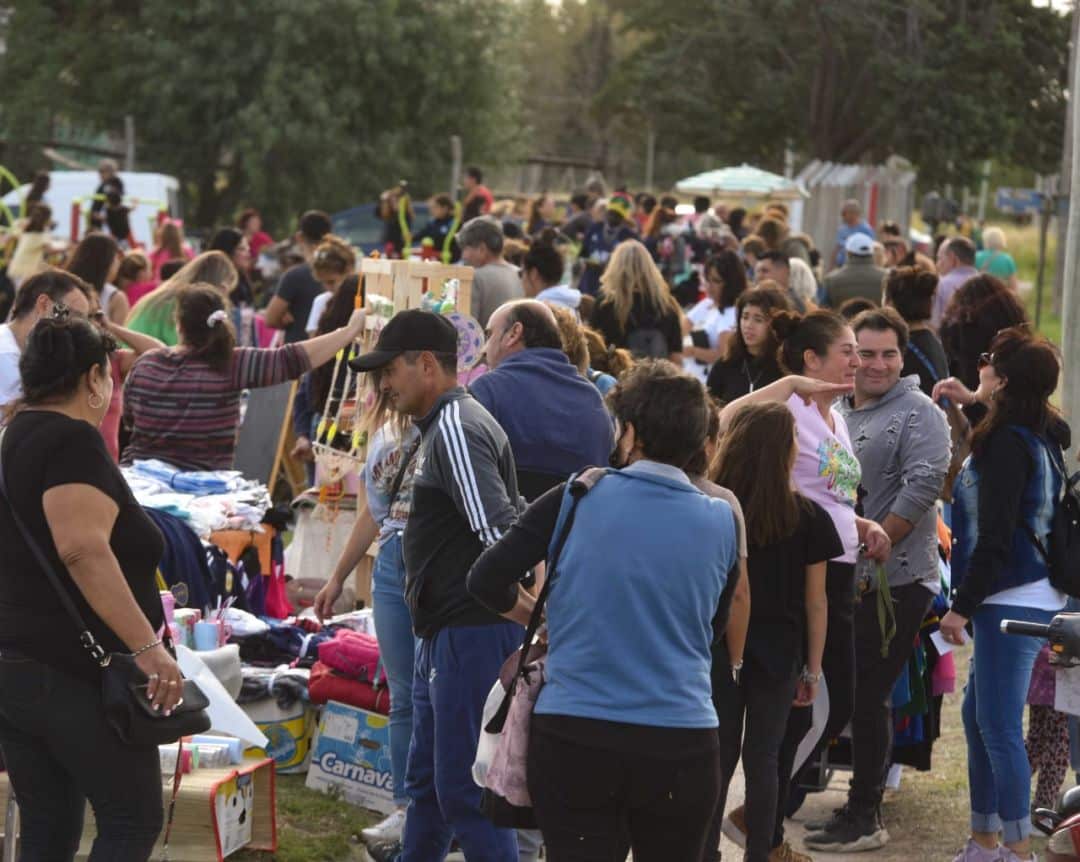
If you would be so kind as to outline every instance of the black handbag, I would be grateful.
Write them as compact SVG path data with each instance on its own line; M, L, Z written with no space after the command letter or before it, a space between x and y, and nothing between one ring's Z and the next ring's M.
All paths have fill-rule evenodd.
M207 711L210 702L195 682L185 679L183 683L182 699L168 716L154 710L145 692L149 679L138 667L133 656L126 653L109 653L97 642L40 546L16 510L7 491L2 462L0 460L0 494L6 502L18 530L58 596L66 612L77 627L81 644L101 670L102 698L107 720L123 743L134 746L153 746L175 742L185 736L206 732L212 725ZM176 656L167 632L163 640L170 654ZM0 433L0 446L5 434Z

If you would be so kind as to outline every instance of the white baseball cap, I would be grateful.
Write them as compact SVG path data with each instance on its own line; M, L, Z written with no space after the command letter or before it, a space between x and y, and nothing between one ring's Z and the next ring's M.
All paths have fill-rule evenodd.
M872 238L861 232L857 232L849 237L846 242L845 248L848 255L871 257L873 253L873 242Z

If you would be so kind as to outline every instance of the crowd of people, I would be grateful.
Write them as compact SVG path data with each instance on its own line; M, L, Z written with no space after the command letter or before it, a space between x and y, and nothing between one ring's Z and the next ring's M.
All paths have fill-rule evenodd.
M1048 539L1069 430L1049 401L1061 375L1057 351L1032 331L1002 261L1004 241L988 232L983 252L964 236L944 239L931 260L888 224L876 235L853 200L844 205L835 247L822 256L779 202L752 214L700 198L685 218L672 200L593 187L576 194L564 218L550 194L537 197L520 222L493 216L494 197L470 168L460 229L453 233L453 199L435 200L448 227L428 232L474 269L470 312L484 328L483 373L460 385L456 328L440 313L398 310L370 350L348 360L367 385L365 499L344 552L314 603L317 616L328 617L361 556L377 544L373 583L376 628L389 684L391 769L397 812L364 834L374 855L403 862L438 862L455 842L469 860L605 860L717 860L721 831L743 846L749 862L800 862L812 858L785 839L784 824L807 790L799 774L843 733L851 737L852 777L846 804L807 831L808 851L861 852L890 841L880 810L894 742L890 695L930 620L953 646L973 631L976 648L963 706L971 793L971 833L958 862L1031 859L1030 775L1022 718L1038 644L1001 635L1002 618L1045 621L1066 604L1035 541ZM332 359L363 333L365 294L355 253L318 210L302 215L295 238L300 261L282 276L261 317L284 345L259 348L252 258L271 241L250 209L196 257L166 220L153 253L126 252L104 231L88 233L62 269L39 265L22 280L0 337L0 398L7 412L0 453L7 503L0 506L0 537L18 564L0 579L0 746L22 807L26 858L70 858L77 844L84 796L96 809L100 858L145 860L162 821L158 760L106 737L91 667L55 596L44 590L11 509L18 508L102 642L135 653L161 709L175 707L179 671L154 634L162 619L152 572L161 541L126 489L115 463L151 457L194 471L229 468L235 453L242 390L301 379L293 417L297 456L309 457L319 409L336 386ZM527 776L537 829L505 828L472 776L485 702L505 660L516 651L542 594L548 660L531 724ZM747 780L744 804L729 808L727 792L740 759ZM90 721L101 736L73 753L72 721ZM410 231L399 197L384 207L404 242ZM68 708L60 719L42 703L61 691ZM814 704L828 703L824 724L814 724ZM1060 723L1043 722L1032 733L1060 733Z

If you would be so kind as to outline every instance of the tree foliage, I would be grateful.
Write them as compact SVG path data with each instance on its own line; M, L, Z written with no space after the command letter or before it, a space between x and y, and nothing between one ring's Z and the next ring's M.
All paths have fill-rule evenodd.
M1053 171L1060 156L1068 56L1069 21L1050 8L1033 6L1029 0L621 0L627 32L636 34L641 43L624 61L624 83L668 129L677 129L704 151L723 155L728 161L749 160L781 167L783 150L789 145L803 156L843 162L880 160L895 152L914 160L924 178L970 180L979 161L990 157L1044 172Z
M227 217L242 203L256 204L280 225L311 205L333 210L366 199L404 177L422 194L448 188L451 134L460 134L469 160L486 161L512 157L519 142L517 65L508 59L509 19L500 0L325 0L304 4L285 0L227 3L205 0L15 0L6 33L8 50L0 60L3 126L13 138L53 133L58 124L113 130L122 128L124 114L136 118L139 167L171 173L188 182L194 222L206 226Z

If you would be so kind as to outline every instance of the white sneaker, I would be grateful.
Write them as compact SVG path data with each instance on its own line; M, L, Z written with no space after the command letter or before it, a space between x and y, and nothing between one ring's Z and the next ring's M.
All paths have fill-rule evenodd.
M400 841L405 823L406 809L398 809L379 823L361 831L361 835L365 842L378 843Z

